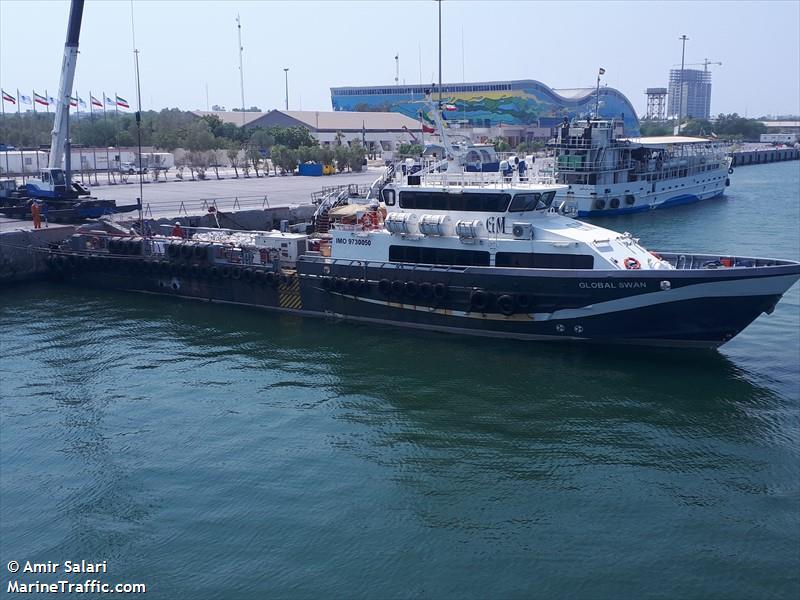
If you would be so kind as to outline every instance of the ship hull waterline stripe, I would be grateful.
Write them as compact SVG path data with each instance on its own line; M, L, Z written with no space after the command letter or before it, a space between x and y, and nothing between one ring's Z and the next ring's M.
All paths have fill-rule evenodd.
M439 308L366 298L335 292L330 293L362 302L406 310L418 311L448 316L486 320L513 321L544 321L583 318L649 307L667 303L707 298L723 298L731 296L758 296L781 295L795 282L796 276L787 275L771 277L766 279L771 285L765 289L765 279L752 280L736 280L700 283L674 289L641 294L602 302L575 309L562 309L549 313L526 313L507 316L502 314Z
M301 317L325 318L338 320L430 331L477 337L500 339L510 339L522 341L576 342L606 345L627 345L657 347L680 348L715 349L722 345L725 341L693 340L678 340L658 338L595 338L566 335L552 335L505 332L406 322L349 315L331 312L324 312L292 309L240 302L221 300L126 288L116 288L119 290L157 296L162 296L209 303L230 305L261 309Z

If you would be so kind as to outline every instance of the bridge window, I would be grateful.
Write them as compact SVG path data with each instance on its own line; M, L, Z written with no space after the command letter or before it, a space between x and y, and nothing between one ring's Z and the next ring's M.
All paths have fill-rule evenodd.
M530 193L516 194L509 208L509 212L522 212L545 209L550 207L556 192L547 192L545 193Z
M394 262L424 264L470 266L489 266L489 253L485 251L447 249L443 248L434 248L418 246L398 246L392 245L389 250L389 261Z
M458 193L415 191L401 191L399 195L400 207L409 209L430 210L464 211L473 212L505 212L508 207L511 196L506 193Z

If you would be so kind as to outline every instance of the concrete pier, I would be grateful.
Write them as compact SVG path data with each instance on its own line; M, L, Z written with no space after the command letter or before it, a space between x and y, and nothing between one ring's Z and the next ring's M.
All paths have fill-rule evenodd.
M70 225L51 225L47 228L35 230L29 223L21 222L16 222L17 228L0 231L0 288L12 283L17 282L34 280L43 276L46 270L43 251L52 243L57 243L66 239L74 233L75 227Z
M783 161L800 159L800 149L794 148L767 148L769 149L746 150L733 152L731 155L733 159L732 166L734 167Z

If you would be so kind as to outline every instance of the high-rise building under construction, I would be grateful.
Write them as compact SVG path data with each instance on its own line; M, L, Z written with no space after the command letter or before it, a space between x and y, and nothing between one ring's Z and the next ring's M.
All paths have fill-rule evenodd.
M686 69L672 69L670 73L668 99L668 113L671 118L681 117L685 118L704 119L710 118L711 85L711 74L708 70Z

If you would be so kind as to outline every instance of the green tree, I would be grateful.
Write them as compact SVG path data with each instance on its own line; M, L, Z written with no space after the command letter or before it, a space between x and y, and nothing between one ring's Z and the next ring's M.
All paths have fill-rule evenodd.
M225 151L230 164L235 170L235 177L238 178L239 177L238 168L238 155L241 148L237 142L233 141L227 141Z
M423 149L422 145L418 144L410 143L402 143L399 147L397 152L399 157L403 158L408 157L418 157L422 155Z
M662 122L643 120L640 123L640 133L643 137L660 136L671 135L673 128L671 124Z
M343 145L335 146L334 154L337 170L340 172L342 172L349 168L350 164L350 155L349 148Z
M365 162L366 156L366 151L359 141L354 141L351 146L349 152L349 162L351 169L355 172L361 172Z
M256 177L260 177L259 170L259 165L262 159L261 154L257 145L250 143L246 149L246 159L251 163L256 175Z
M709 121L702 119L690 119L686 124L682 125L681 134L689 136L708 136L713 132L714 126Z
M330 147L319 147L319 156L318 161L325 165L333 165L335 157L334 152Z
M284 146L280 144L276 144L271 148L270 157L277 176L277 168L279 167L283 170L282 164L284 159L284 154L288 149Z

